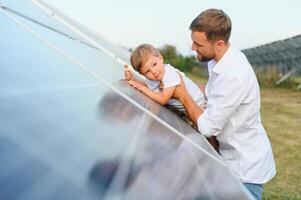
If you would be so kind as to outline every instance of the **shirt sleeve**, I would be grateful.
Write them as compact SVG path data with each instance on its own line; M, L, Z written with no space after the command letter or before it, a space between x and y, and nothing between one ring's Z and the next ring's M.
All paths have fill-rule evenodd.
M156 81L150 80L146 78L144 81L148 88L152 89L150 90L155 90L159 88L159 86L160 82L158 81Z
M179 75L176 70L176 69L172 67L167 65L165 69L165 73L163 78L162 80L164 87L165 88L179 85L181 81L180 80Z
M197 123L199 132L208 137L215 136L219 134L224 127L228 120L231 116L238 108L242 101L245 95L244 93L243 86L239 79L223 76L220 75L214 82L210 89L210 96L207 102L207 107L204 111L202 115L198 118Z

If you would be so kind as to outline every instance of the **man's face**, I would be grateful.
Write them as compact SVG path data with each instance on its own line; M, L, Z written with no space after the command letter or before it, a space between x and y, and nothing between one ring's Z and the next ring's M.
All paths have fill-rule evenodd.
M209 42L206 35L204 32L192 31L191 33L192 45L191 49L197 52L197 57L199 61L203 62L207 62L215 58L216 56L216 54L214 46L214 42L210 41Z
M147 60L143 65L140 70L140 73L150 80L162 80L164 73L163 58L160 56L158 56L150 55Z

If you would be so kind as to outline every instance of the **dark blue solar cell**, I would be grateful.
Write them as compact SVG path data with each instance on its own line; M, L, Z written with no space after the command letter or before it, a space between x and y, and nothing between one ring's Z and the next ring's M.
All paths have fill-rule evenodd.
M10 146L5 153L10 157L12 152L13 154L10 161L8 159L4 162L0 162L4 166L9 163L13 160L18 163L18 158L22 159L27 158L25 162L17 168L16 168L6 176L0 180L0 186L1 184L0 191L1 199L13 199L19 194L25 191L29 187L37 181L46 174L49 168L38 160L33 157L25 152L16 145L7 140L6 141L6 146ZM12 167L14 166L9 166ZM2 166L0 169L1 170Z

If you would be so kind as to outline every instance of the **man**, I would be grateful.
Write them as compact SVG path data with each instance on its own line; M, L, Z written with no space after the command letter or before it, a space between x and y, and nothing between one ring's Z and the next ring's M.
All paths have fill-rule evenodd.
M207 137L215 136L219 143L219 151L225 162L234 173L240 178L244 185L256 199L261 199L263 184L269 181L276 173L273 155L270 143L261 122L260 111L260 95L259 86L254 72L246 57L242 52L232 49L229 43L231 31L231 20L222 10L212 9L208 9L195 18L190 26L192 42L192 50L196 51L198 59L203 62L208 62L209 78L205 90L207 101L207 109L204 110L196 105L187 92L183 82L176 88L174 96L181 101L194 123L198 125L198 131Z

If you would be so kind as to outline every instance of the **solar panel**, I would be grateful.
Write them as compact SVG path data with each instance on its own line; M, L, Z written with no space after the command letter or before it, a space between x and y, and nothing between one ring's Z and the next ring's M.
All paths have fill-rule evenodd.
M276 41L274 42L248 49L242 50L248 58L249 62L255 67L264 68L271 66L276 67L283 75L280 80L277 81L276 84L279 84L284 81L292 75L300 73L301 67L300 68L301 58L301 53L300 55L301 47L301 34L293 37L283 40Z
M1 1L0 20L2 27L0 41L1 48L0 71L0 199L142 199L249 199L249 195L244 189L241 183L229 170L218 155L203 137L184 120L166 108L159 105L129 86L123 81L122 56L129 53L92 33L85 29L80 33L82 26L60 13L58 18L37 6L41 2L45 8L52 8L40 1ZM117 57L111 56L108 52Z

